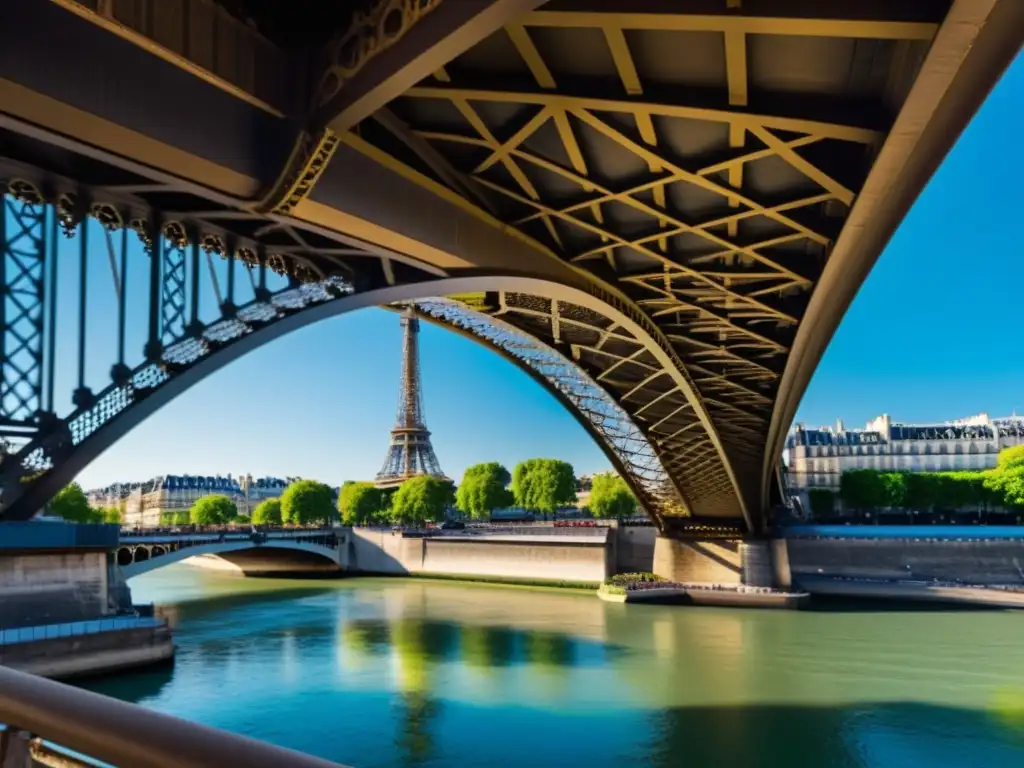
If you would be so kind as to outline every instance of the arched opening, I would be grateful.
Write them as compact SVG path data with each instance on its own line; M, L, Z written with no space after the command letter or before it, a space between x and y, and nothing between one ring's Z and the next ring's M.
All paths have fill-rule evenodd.
M131 549L127 547L123 547L117 550L117 562L119 566L125 566L131 564L134 560L133 553Z
M134 554L134 562L139 563L147 561L150 559L150 552L148 548L143 546L135 547Z
M162 546L156 545L151 548L150 557L155 557L160 556L166 554L167 550Z
M514 360L564 403L597 441L655 519L687 513L747 520L747 528L754 528L747 507L756 505L756 483L741 490L719 436L701 401L673 353L659 346L656 329L644 317L635 317L584 291L532 278L500 276L481 276L438 280L330 298L281 317L251 332L187 358L182 356L189 340L167 347L164 357L178 362L157 370L158 385L85 435L63 463L45 475L4 511L13 520L12 510L28 508L52 492L149 415L211 373L249 351L300 327L362 307L412 301L429 319L469 336ZM564 311L564 327L596 335L602 330L577 318L588 314L601 319L603 328L614 327L614 337L648 359L647 368L663 369L660 385L644 392L641 381L629 389L631 410L652 406L644 418L662 427L657 441L653 443L619 402L575 364L522 329L444 299L417 300L420 295L465 295L503 285L502 302L515 295L547 302L555 313ZM555 358L580 381L587 380L591 388L587 404L573 398L572 390L555 379L546 378L543 371ZM678 463L669 470L660 456L685 452L712 459L703 463L701 473L690 473ZM611 413L627 431L601 428ZM98 409L108 395L121 395L116 384L97 396ZM524 340L534 346L530 355L517 355L512 349L522 349ZM529 364L541 351L550 357L539 366ZM44 450L42 440L31 449ZM137 375L156 368L151 364ZM596 411L593 404L604 401Z

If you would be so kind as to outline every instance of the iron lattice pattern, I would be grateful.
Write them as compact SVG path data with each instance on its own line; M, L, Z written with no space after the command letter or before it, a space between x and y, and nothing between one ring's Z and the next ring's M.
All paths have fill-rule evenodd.
M9 444L10 452L0 468L5 515L32 484L65 461L79 447L117 417L150 396L171 379L243 337L302 310L353 293L353 282L341 273L328 275L286 252L258 256L253 244L238 241L233 252L227 248L223 231L209 231L168 220L157 234L152 229L153 216L132 216L132 209L95 201L87 212L80 210L71 194L64 193L47 203L35 184L12 178L4 196L3 260L4 272L3 358L0 367L3 384L3 425L24 427ZM47 281L44 277L45 255L55 253L58 223L68 238L81 241L86 220L99 221L106 241L89 245L110 256L112 296L121 309L119 357L112 370L110 384L96 394L84 386L81 375L74 399L76 408L62 419L43 410L43 330L45 307ZM124 287L129 245L148 254L143 269L149 273L152 286L149 293L159 304L150 311L151 325L145 361L133 366L125 365ZM241 262L257 298L237 307L223 294L211 262L215 257ZM196 321L199 302L185 286L185 259L193 260L194 288L198 288L201 260L207 260L209 283L205 288L216 294L221 317L206 324ZM286 287L271 292L263 287L267 269L288 278ZM87 359L87 347L77 347L79 360ZM185 326L190 303L194 321Z
M477 304L478 311L471 309L463 302L440 299L416 302L416 309L436 322L459 329L496 349L545 381L548 385L588 427L590 431L616 460L617 467L634 491L643 507L657 519L688 514L680 495L653 445L624 410L597 381L584 373L582 347L572 346L574 362L514 325L517 321L536 318L537 306L547 305L547 318L557 317L556 323L566 323L570 334L578 335L581 328L586 336L593 332L593 326L580 327L581 317L594 322L588 311L576 306L556 302L552 313L551 302L514 293L511 297L502 296L500 312L508 322L486 313L485 304ZM526 312L516 317L517 310Z
M739 507L759 508L767 436L781 374L812 290L892 119L907 94L942 17L939 3L926 4L894 21L835 18L840 9L821 7L822 20L745 15L746 8L709 7L702 15L668 3L647 3L643 9L608 3L551 2L474 46L360 126L354 146L366 141L528 235L536 244L607 282L658 327L656 337L682 379L644 353L604 361L611 372L605 380L627 412L661 444L661 458L691 504L708 514L739 518ZM708 435L668 447L658 431L689 410L693 418L674 422L676 440L691 430ZM429 143L430 156L400 137L404 130ZM643 396L613 383L620 377L647 391ZM664 405L654 418L648 392ZM437 154L449 168L440 175Z
M70 479L64 467L94 456L104 442L104 429L142 403L159 403L172 381L248 336L356 291L380 287L381 264L361 253L344 273L325 274L332 260L320 265L227 233L189 216L170 220L138 203L105 202L93 190L91 207L84 211L67 192L46 203L34 185L10 182L4 205L25 206L48 226L31 230L42 242L31 241L37 253L54 253L53 238L65 236L81 247L85 221L93 221L86 249L73 248L89 257L106 255L110 268L110 286L119 316L118 357L111 370L111 383L94 393L80 379L72 413L48 419L31 403L33 430L0 467L4 516L14 519L34 513L50 494ZM560 395L567 407L576 408L630 481L642 503L655 515L683 514L686 510L655 450L606 392L580 371L579 365L599 365L602 358L589 359L589 354L627 355L626 346L639 351L636 341L601 316L577 306L551 302L522 294L498 294L490 312L505 315L501 321L481 312L473 315L474 337L503 351ZM142 314L150 319L144 361L126 365L124 329L128 319L124 313L126 277L139 268L151 283L145 295L159 303ZM213 266L220 258L229 261L257 298L236 306L234 288L218 279ZM199 288L216 297L217 319L203 323L197 314ZM432 452L406 464L432 474L442 474ZM395 264L390 269L393 280L409 283L425 278ZM544 345L572 343L577 361L575 365ZM287 278L286 287L273 291L264 288L268 272ZM672 427L670 419L652 425L651 435ZM633 360L620 365L622 376L635 375ZM650 421L658 411L670 398L650 405ZM410 422L422 425L422 408L416 407ZM79 357L86 360L92 347L81 347ZM491 323L494 329L486 332L483 322ZM151 224L163 221L158 233ZM613 386L627 386L616 377Z
M2 364L0 368L0 433L32 426L43 407L44 318L47 210L40 197L27 187L18 186L17 190L23 194L4 196L0 214L0 331L2 341Z

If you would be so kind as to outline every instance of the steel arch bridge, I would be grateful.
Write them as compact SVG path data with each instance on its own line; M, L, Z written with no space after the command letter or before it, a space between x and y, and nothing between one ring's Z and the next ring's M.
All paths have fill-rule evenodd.
M5 187L0 428L11 444L0 470L3 518L25 518L104 448L189 385L257 345L321 318L363 306L414 302L425 316L491 345L546 384L600 442L665 532L687 519L711 520L730 531L761 532L773 500L782 439L810 376L850 300L914 198L1022 44L1024 5L1013 0L854 1L823 4L794 0L696 0L684 5L642 0L624 6L604 0L388 0L288 7L248 2L9 0L0 37L0 171ZM109 261L108 290L118 318L109 379L91 387L87 299L93 295L95 259ZM56 316L61 236L73 235L79 263L78 318L64 340ZM78 366L70 413L58 413L54 367L60 350L72 348ZM141 359L125 354L134 324L128 304L144 306Z

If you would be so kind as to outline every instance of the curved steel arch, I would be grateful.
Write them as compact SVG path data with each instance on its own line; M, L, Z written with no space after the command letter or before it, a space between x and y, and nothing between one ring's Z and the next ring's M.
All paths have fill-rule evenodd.
M409 303L418 315L431 322L482 344L523 371L552 395L576 420L600 447L662 531L665 516L687 514L681 495L651 444L627 413L579 366L539 340L498 319L473 310L459 302L443 298Z
M87 407L81 407L51 430L36 437L3 464L5 518L22 519L30 516L97 456L166 403L202 379L247 352L298 328L355 309L442 294L463 293L503 286L526 295L550 294L593 304L594 299L583 292L531 278L496 275L478 275L420 282L355 293L351 285L337 278L287 288L265 300L256 300L204 329L200 336L183 338L167 346L159 363L144 362L131 371L121 383L112 383ZM687 513L687 506L654 448L611 396L571 362L523 331L466 309L458 321L465 324L472 319L472 337L502 350L522 367L527 369L583 422L656 520ZM457 325L450 301L419 302L422 310L442 316L442 307L449 307L447 320ZM508 345L517 344L515 353Z

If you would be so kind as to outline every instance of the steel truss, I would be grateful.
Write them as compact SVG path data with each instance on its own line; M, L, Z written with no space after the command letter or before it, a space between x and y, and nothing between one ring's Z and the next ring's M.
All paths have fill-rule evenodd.
M524 369L543 380L599 443L603 443L614 458L616 467L631 486L641 503L661 527L665 517L689 514L680 496L653 445L624 410L609 395L606 391L577 365L550 347L500 319L472 309L457 301L438 298L413 303L417 311L434 322L459 329L517 362Z
M307 245L316 235L272 223L257 224L235 213L247 226L238 228L230 216L156 210L130 191L88 187L57 178L37 179L24 165L0 165L5 171L3 255L5 273L4 354L0 372L5 388L3 423L10 441L0 471L0 517L20 520L36 512L49 497L135 422L131 415L160 405L195 379L184 376L204 361L232 360L231 345L296 314L359 292L428 280L431 276L401 262L354 249ZM658 442L656 447L616 399L648 391L629 381L633 364L646 365L642 354L622 363L601 387L584 369L599 371L606 361L591 354L621 354L626 347L641 351L641 342L592 310L527 294L501 294L493 314L473 314L473 337L510 357L556 395L588 427L656 520L689 512L663 451L685 444L659 431L673 420L664 416L643 425ZM70 414L54 413L53 366L58 238L71 241L83 276L97 277L84 266L98 255L109 264L109 294L117 312L116 349L108 384L93 392L84 373L94 363L86 297L103 285L77 285L74 360L77 371ZM141 361L133 358L127 344L129 324L140 320L128 312L129 286L140 269L146 280L145 343ZM214 297L218 314L212 320L201 313L202 297ZM254 299L240 302L237 280L247 284ZM224 280L213 267L221 259L233 265ZM284 288L269 290L268 274L284 277ZM571 341L570 360L546 345L564 346ZM456 302L425 303L455 313ZM668 396L651 405L648 417L671 400Z

